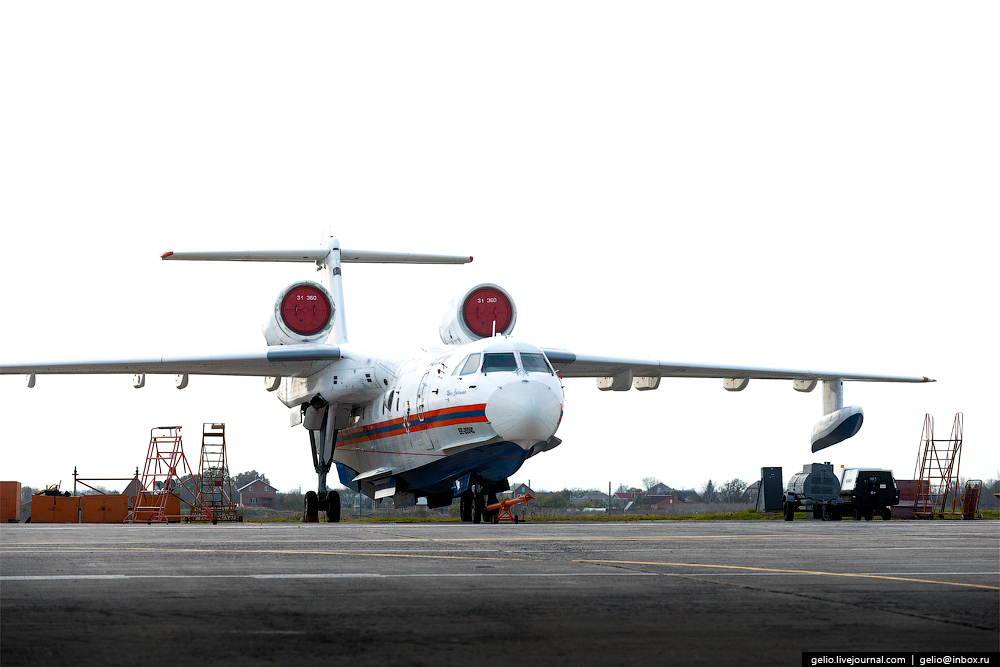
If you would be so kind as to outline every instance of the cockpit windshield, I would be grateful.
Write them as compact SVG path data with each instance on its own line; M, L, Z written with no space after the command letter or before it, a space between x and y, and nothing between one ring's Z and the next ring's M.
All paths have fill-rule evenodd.
M523 367L527 373L540 372L553 374L543 354L539 353L530 353L522 352L520 355Z
M518 368L514 353L484 353L483 373L496 372L516 372Z
M537 352L475 352L456 364L454 375L459 376L473 375L478 372L485 373L505 372L516 373L545 373L553 375L554 371L543 353Z
M458 373L460 375L467 375L475 373L478 369L480 360L480 353L474 353L469 356L464 364L459 368Z

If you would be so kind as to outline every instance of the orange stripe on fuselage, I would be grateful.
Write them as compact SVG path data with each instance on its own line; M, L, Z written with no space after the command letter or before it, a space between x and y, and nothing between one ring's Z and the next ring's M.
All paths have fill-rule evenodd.
M337 447L347 447L364 442L375 442L389 437L436 428L464 424L489 422L485 414L485 404L450 407L438 410L426 411L422 419L417 419L416 415L410 415L409 420L405 417L343 430L338 435Z

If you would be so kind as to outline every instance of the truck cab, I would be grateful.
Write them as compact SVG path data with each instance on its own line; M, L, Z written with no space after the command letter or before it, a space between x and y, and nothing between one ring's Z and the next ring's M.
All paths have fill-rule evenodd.
M891 506L898 504L900 495L891 470L875 468L846 468L841 471L840 491L844 515L850 512L856 520L872 520L875 514L879 514L883 520L891 520Z

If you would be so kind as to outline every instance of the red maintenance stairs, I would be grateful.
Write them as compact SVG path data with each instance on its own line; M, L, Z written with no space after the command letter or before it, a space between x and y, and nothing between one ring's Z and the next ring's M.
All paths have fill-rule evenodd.
M200 519L209 520L214 524L218 521L206 507L191 469L184 454L180 426L168 426L151 428L149 448L140 484L132 509L124 522L165 523ZM193 501L182 500L178 492L184 488ZM180 507L182 502L189 506L189 512L182 515Z

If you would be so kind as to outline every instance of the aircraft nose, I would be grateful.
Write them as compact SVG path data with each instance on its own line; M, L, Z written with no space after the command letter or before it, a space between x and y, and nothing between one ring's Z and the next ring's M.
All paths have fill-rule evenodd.
M561 415L561 397L548 385L535 381L518 381L501 386L489 399L486 406L486 416L495 432L505 440L516 443L526 449L540 442L546 441L556 432Z

